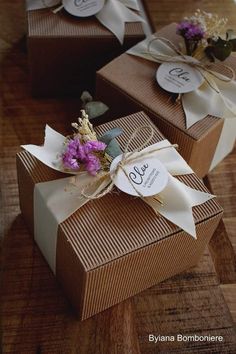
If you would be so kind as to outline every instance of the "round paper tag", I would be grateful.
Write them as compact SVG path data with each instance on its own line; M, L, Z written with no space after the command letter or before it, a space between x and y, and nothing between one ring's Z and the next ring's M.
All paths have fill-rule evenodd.
M169 92L176 93L185 93L190 92L195 90L202 85L204 79L200 72L193 67L185 63L170 63L166 62L166 63L161 64L157 71L156 76L157 81L160 86L165 90ZM196 61L194 58L185 56L192 61Z
M130 195L139 196L138 191L143 197L151 196L155 195L161 192L166 186L168 182L168 172L165 166L154 156L150 156L134 161L125 164L124 168L127 174L127 176L121 168L120 168L117 173L113 180L115 185L122 191ZM110 168L111 171L115 169L117 165L122 159L122 155L118 155L112 162ZM132 157L137 157L140 153L136 152Z
M96 14L103 8L105 1L106 0L63 0L63 5L66 11L71 14L78 17L87 17L92 16Z

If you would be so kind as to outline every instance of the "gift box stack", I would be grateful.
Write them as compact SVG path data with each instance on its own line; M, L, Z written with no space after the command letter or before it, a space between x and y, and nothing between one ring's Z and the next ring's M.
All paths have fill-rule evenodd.
M162 61L162 56L166 56L165 60L169 61L178 54L177 45L184 47L182 39L176 32L177 24L170 24L113 61L97 72L97 96L105 102L109 102L111 119L118 110L119 115L128 114L137 110L144 110L170 141L179 144L180 153L199 176L203 177L223 159L233 149L236 133L236 108L234 100L236 86L234 80L227 82L225 78L220 79L220 75L214 76L216 74L209 75L208 69L204 70L200 67L203 77L207 76L206 80L194 91L187 92L183 94L181 102L172 97L166 86L173 77L167 77L169 71L175 67L176 63L172 64L171 68L167 67L168 71L164 82L162 77L160 77L161 84L157 84L156 72ZM235 57L231 56L227 60L225 65L219 64L216 70L223 74L227 67L236 70L236 62ZM175 94L182 82L178 81L174 86ZM167 39L164 43L161 38ZM187 67L183 67L184 73ZM184 81L180 76L179 80Z
M78 0L78 6L73 5L74 1L64 1L65 5L61 8L61 1L42 1L28 0L27 5L28 39L28 51L30 75L30 83L32 94L36 97L52 97L70 95L78 96L85 89L93 92L95 84L95 71L146 37L145 34L152 33L153 27L143 4L140 0L135 1L109 0L95 18L92 14L97 12L98 3L104 3L104 1L88 0L85 5ZM51 7L52 3L57 6Z
M108 0L99 2L94 0L84 2L60 1L45 2L28 0L27 4L29 64L33 94L43 96L79 95L81 91L88 89L94 90L96 69L96 97L109 107L109 112L100 126L93 127L89 115L93 102L89 99L77 122L72 124L73 133L66 137L46 126L44 146L28 145L22 146L24 150L17 155L17 165L20 203L22 214L35 241L74 307L80 320L84 320L133 295L197 264L220 220L223 212L215 197L208 192L201 179L229 153L235 142L235 120L236 108L233 102L236 88L234 78L235 59L229 55L236 47L235 41L228 36L225 40L207 37L205 26L209 25L210 17L200 13L178 24L173 24L154 34L144 3L137 1ZM228 52L223 51L220 41L231 44ZM200 56L204 50L204 61Z

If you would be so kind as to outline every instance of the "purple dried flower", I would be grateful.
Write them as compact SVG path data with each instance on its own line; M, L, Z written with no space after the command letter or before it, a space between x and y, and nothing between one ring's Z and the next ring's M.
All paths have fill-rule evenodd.
M77 152L79 144L79 141L77 140L70 140L66 148L66 150L62 156L62 160L64 165L66 168L74 170L79 168L80 166L77 159Z
M177 34L181 35L182 36L187 40L192 41L199 41L203 38L204 38L205 33L200 24L191 23L191 22L185 20L185 21L180 22L177 26Z
M92 175L96 175L97 171L99 170L101 166L99 158L92 154L88 155L85 163L85 167L88 172Z
M97 141L89 141L83 144L81 143L79 139L71 139L68 143L65 151L62 156L63 165L67 168L73 170L78 170L81 164L83 164L88 172L93 175L95 175L101 166L99 158L94 153L105 150L106 146L103 142Z
M193 55L198 46L198 43L203 39L205 35L205 31L201 25L201 24L197 22L194 20L188 20L186 19L178 24L177 27L176 33L182 36L184 39L186 47L187 55Z
M85 150L87 154L94 151L102 151L106 148L106 144L100 141L88 141L83 145Z

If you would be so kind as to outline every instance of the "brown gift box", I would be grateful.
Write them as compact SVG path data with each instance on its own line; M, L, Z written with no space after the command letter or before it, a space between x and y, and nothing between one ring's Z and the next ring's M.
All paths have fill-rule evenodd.
M179 144L179 152L195 172L201 177L205 176L209 170L223 126L224 120L212 116L208 116L188 129L186 129L184 112L181 103L174 103L171 99L170 94L161 89L156 82L155 75L159 64L134 56L125 53L108 64L97 73L96 96L110 107L110 113L108 119L112 119L114 116L130 114L137 111L144 110L165 136L170 142ZM159 36L167 38L176 43L181 42L181 37L175 34L176 28L176 23L165 27L157 33ZM229 58L227 64L236 69L236 63L235 58Z
M53 15L51 8L39 10L32 10L27 12L28 26L28 51L31 89L34 96L50 96L73 95L79 96L82 90L88 90L93 92L95 84L95 75L97 70L116 57L145 38L142 23L127 23L125 29L125 38L123 46L119 43L118 39L95 18L75 18L63 10ZM151 32L153 32L154 26L150 25Z
M82 320L87 318L139 292L196 264L210 239L222 216L222 210L214 198L201 205L193 208L193 213L196 224L197 236L196 240L173 224L157 214L139 198L134 198L124 193L111 193L99 199L86 204L59 226L57 245L56 268L56 275L63 287L65 292ZM33 234L33 191L36 183L57 179L65 175L50 169L44 165L24 150L17 155L17 165L21 211L32 234ZM101 125L95 129L99 135L114 127L121 127L125 131L118 139L120 146L124 147L134 129L140 126L149 124L153 125L149 119L143 112L141 112ZM177 177L188 185L199 190L208 191L201 181L195 174ZM154 125L155 134L150 144L163 140L163 136ZM142 143L145 136L132 142L131 148L135 149Z

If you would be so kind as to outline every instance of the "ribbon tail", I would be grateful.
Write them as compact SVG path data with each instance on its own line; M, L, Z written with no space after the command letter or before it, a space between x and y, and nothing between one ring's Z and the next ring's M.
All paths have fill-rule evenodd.
M198 102L194 97L196 96L194 91L190 93L187 93L182 96L182 103L186 121L186 128L188 129L201 120L205 118L208 114L208 110L204 109L204 107L200 105L198 107L197 102Z
M236 136L236 117L233 119L225 119L224 122L223 128L216 148L214 156L211 163L210 170L210 171L220 163L224 158L226 156L233 150L235 144Z
M96 16L99 21L115 35L122 45L124 41L125 27L125 22L144 22L145 20L140 16L136 14L119 1L115 0L107 0L103 8Z
M137 0L117 0L119 1L127 7L137 11L141 10L140 9L139 1Z
M26 0L26 7L27 11L33 10L37 10L41 9L48 8L52 7L61 3L61 0L30 0Z
M185 231L194 238L196 238L196 229L192 211L193 206L201 204L215 196L210 195L210 194L195 190L187 186L170 175L169 176L169 182L165 190L161 192L158 196L163 202L163 205L155 201L154 197L145 198L144 201L148 204L158 213L174 224L178 226Z
M185 113L186 119L186 125L187 129L208 115L210 115L221 118L230 118L235 117L236 113L235 96L236 85L235 82L225 82L216 77L213 78L210 74L206 73L204 75L205 79L204 83L200 87L194 91L183 95L182 100L183 108ZM227 77L221 75L223 79Z
M176 150L175 148L171 146L170 142L166 139L150 146L142 150L147 152L153 150L154 146L157 149L156 154L157 158L163 163L168 171L171 175L184 175L193 173L193 171L190 167L186 162ZM169 148L164 148L167 147Z
M34 156L40 161L49 167L53 169L58 171L63 172L58 162L58 154L60 154L63 150L65 139L65 137L51 128L47 125L46 124L45 130L45 134L44 145L42 146L32 145L34 144L26 145L22 145L21 147L32 154ZM75 173L71 173L69 174L73 174Z
M234 146L236 137L236 110L235 97L236 85L235 81L230 82L226 82L222 81L217 78L214 78L218 86L222 103L224 110L223 114L224 122L223 128L218 142L214 156L211 163L210 170L211 170L231 152Z
M186 93L182 96L182 103L186 118L186 128L189 129L190 127L204 118L208 115L216 116L219 117L223 117L225 109L224 103L220 95L219 90L214 82L214 89L205 81L199 88L192 92Z
M225 110L224 118L228 119L229 118L235 118L236 114L235 91L236 93L236 83L235 81L229 82L225 82L220 80L216 78L215 80L219 88L219 90L221 98L223 101L226 109Z

